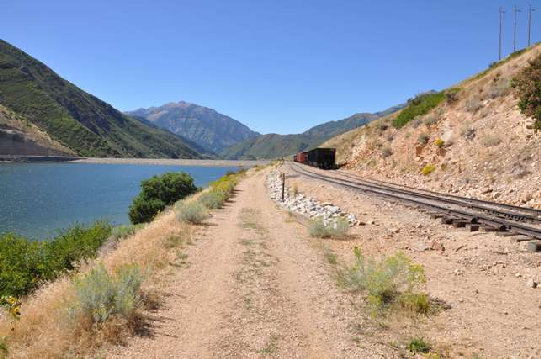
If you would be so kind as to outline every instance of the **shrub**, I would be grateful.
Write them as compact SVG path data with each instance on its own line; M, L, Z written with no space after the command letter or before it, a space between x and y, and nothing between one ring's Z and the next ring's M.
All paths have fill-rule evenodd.
M164 210L166 206L174 203L197 191L196 187L191 176L183 171L179 173L166 173L161 176L155 176L141 182L141 192L134 200L129 209L129 216L132 223L136 224L151 221L157 213Z
M482 144L486 147L491 147L498 146L501 142L501 138L498 136L494 134L488 134L482 137Z
M418 143L422 145L426 145L429 141L430 140L430 136L429 135L425 133L421 133L418 138Z
M342 238L346 236L349 229L349 222L343 218L340 217L332 219L326 220L320 218L310 221L308 229L310 236L318 238Z
M451 105L457 102L458 100L458 93L459 93L461 89L459 88L452 88L445 91L445 99L447 104Z
M421 265L415 264L400 251L391 256L385 257L379 262L364 256L359 248L356 247L354 251L355 257L355 262L353 266L345 271L342 276L343 284L348 288L354 291L364 292L367 296L367 303L375 313L381 312L399 299L405 295L409 296L415 293L416 288L425 281L424 269Z
M421 116L427 114L431 110L438 106L445 98L445 94L439 92L434 93L428 93L419 95L412 99L408 100L408 106L398 114L398 116L394 119L392 123L395 128L401 128L417 116Z
M536 121L536 128L541 128L541 93L539 89L541 86L541 55L539 55L530 62L529 66L524 69L513 79L512 84L516 91L519 101L519 108L522 114L534 118Z
M117 240L126 238L134 234L141 228L142 228L142 224L138 224L140 225L122 225L116 226L112 228L111 238Z
M221 191L213 190L211 191L203 194L199 197L198 201L202 204L208 209L217 209L222 208L227 198L227 194Z
M409 351L415 354L420 353L429 353L431 349L431 345L427 342L421 337L416 337L418 338L414 338L408 343L407 347Z
M392 149L389 147L387 146L382 148L382 157L385 158L390 157L393 153Z
M473 95L466 103L465 107L468 112L474 113L478 111L482 106L481 99L479 96L475 95Z
M84 277L75 281L75 286L76 302L73 309L76 315L91 319L94 323L102 323L108 320L111 315L118 315L128 320L134 313L140 301L140 287L143 280L137 265L133 265L120 267L115 276L111 276L107 271L103 264L99 264Z
M421 171L422 174L425 175L429 175L431 173L435 171L435 166L433 165L425 165Z
M181 201L177 207L177 218L182 221L197 225L202 224L205 220L209 218L209 214L207 208L199 202L195 202L183 203Z
M444 141L440 138L439 138L435 140L434 143L436 147L440 147L440 148L444 146L445 142L446 141Z
M0 236L0 296L5 295L21 296L27 294L36 288L41 282L53 279L65 271L73 270L81 259L93 257L109 237L111 233L111 226L102 222L98 222L91 226L76 225L66 230L53 239L42 242L36 242L10 234Z

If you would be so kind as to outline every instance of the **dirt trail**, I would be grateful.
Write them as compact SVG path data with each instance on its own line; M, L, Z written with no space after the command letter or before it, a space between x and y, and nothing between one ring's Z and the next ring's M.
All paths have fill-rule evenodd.
M263 172L242 181L233 202L224 209L217 212L206 228L200 232L196 245L188 249L190 266L175 271L169 285L164 307L158 311L149 336L135 337L127 347L117 349L109 356L151 358L264 357L338 358L351 357L391 357L395 355L389 347L355 339L354 327L359 324L359 319L347 298L337 289L324 264L320 251L311 244L303 227L288 218L286 214L277 210L266 194Z

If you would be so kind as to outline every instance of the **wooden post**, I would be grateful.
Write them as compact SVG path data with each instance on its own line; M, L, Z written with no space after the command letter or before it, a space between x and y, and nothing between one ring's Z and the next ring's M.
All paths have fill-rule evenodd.
M282 184L281 200L282 202L284 201L285 189L285 173L283 173L281 174Z

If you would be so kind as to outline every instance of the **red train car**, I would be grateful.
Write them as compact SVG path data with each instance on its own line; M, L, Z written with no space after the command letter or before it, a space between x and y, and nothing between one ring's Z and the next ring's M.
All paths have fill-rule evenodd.
M307 162L307 158L308 154L307 152L300 152L296 154L296 162L302 163L306 163Z

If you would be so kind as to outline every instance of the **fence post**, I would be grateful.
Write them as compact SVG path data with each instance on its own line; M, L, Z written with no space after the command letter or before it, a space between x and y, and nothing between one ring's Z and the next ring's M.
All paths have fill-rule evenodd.
M281 200L282 202L284 201L285 187L285 173L283 173L281 174L282 184Z

